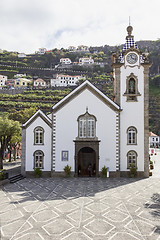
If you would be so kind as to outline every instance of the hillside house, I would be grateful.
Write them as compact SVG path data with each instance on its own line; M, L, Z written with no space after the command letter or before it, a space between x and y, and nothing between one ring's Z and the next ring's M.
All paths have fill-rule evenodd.
M152 148L159 148L160 144L160 137L152 132L149 132L149 147Z
M25 58L26 56L26 54L24 53L18 53L18 58Z
M72 61L68 58L62 58L61 57L60 62L63 66L64 63L64 65L68 65L72 63Z
M6 85L7 80L7 76L4 75L0 75L0 87L2 87Z
M87 52L85 53L89 52L89 47L84 45L80 45L77 47L77 51L80 52Z
M39 48L39 50L34 53L41 55L44 55L47 50L46 48Z
M87 58L79 58L79 65L93 65L94 64L94 60L90 57L90 58L85 57Z
M24 87L28 87L31 82L32 84L33 80L24 78L17 78L16 80L15 78L15 82L14 86L17 87L21 87L19 88Z
M78 82L81 79L85 79L80 75L73 76L69 75L57 74L55 79L51 79L50 83L51 85L51 87L63 87L72 86L76 86Z
M38 88L46 88L46 83L43 79L39 78L33 81L33 87Z

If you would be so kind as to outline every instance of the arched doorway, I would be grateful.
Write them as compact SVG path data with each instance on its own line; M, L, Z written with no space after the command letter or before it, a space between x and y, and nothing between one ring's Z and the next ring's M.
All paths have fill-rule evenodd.
M78 153L78 176L89 176L88 166L91 165L91 171L92 169L91 173L92 171L91 175L93 176L96 176L96 154L95 150L90 147L84 147L80 149Z

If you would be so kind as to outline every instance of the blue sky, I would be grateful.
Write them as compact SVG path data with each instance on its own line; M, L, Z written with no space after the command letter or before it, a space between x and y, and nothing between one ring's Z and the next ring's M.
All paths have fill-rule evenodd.
M1 35L0 40L0 49L5 49L9 51L15 51L27 53L33 53L41 47L45 47L49 49L73 46L77 46L83 44L88 46L117 45L124 43L126 34L127 34L126 29L129 23L129 15L131 18L131 24L133 27L133 35L135 36L135 40L156 40L160 38L160 27L159 29L160 16L159 12L160 6L160 0L136 0L132 1L124 0L46 0L0 0L0 31Z

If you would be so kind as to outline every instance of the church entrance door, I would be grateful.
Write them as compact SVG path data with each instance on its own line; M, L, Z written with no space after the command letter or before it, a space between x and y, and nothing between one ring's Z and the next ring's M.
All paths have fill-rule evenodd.
M96 176L96 154L94 150L92 148L88 147L84 147L82 148L81 148L78 154L78 176L89 176L89 172L88 167L90 168L91 174L92 176Z
M92 169L92 176L94 176L98 177L99 175L99 144L100 140L92 140L76 139L75 141L74 139L75 145L75 176L89 176L88 167L90 163L91 165Z

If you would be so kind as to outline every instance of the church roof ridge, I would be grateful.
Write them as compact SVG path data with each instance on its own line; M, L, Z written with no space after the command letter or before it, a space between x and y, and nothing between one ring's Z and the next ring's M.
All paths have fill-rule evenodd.
M50 118L46 115L39 109L39 110L34 113L22 126L22 128L26 128L37 116L41 116L44 121L48 123L47 124L51 126L52 124L52 122Z
M76 95L76 94L82 90L86 87L89 87L91 89L104 99L116 110L121 110L121 108L114 102L108 97L97 88L91 83L87 80L85 81L75 89L66 96L56 104L52 107L52 109L53 111L57 109L58 107L58 110L61 106L62 105L66 104L64 103L66 102Z

